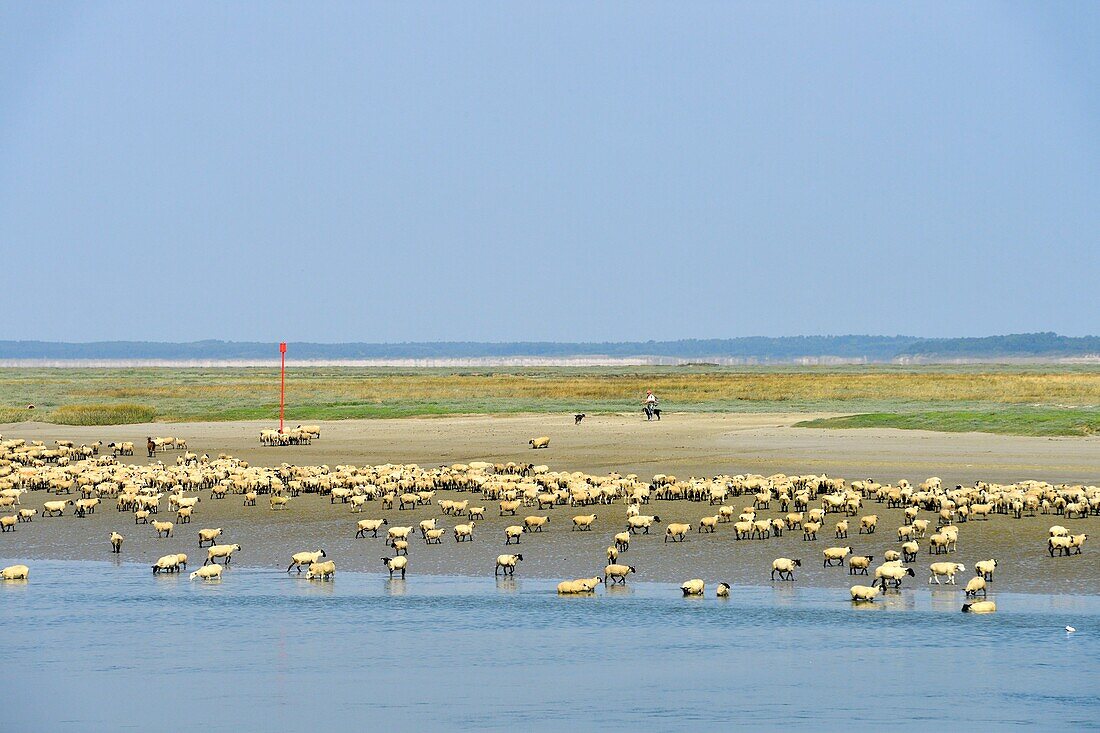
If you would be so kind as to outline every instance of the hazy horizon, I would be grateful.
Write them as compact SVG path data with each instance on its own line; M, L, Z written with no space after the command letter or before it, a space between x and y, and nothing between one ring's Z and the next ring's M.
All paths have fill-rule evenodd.
M1097 332L1090 295L1100 272L1100 4L767 4L421 4L325 3L273 6L257 3L165 5L117 3L0 5L0 233L8 279L0 293L5 338L59 341L245 339L317 342L545 341L594 342L801 334L908 334L933 337L1049 331L1075 336Z

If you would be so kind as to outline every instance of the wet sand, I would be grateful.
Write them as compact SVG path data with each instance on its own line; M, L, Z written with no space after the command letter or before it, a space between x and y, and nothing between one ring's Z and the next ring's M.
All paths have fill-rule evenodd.
M147 434L187 437L192 451L234 454L259 465L413 462L428 466L475 460L544 462L553 469L685 476L724 473L826 473L851 479L872 477L881 482L941 476L946 484L1027 479L1095 483L1100 475L1100 438L1034 438L887 430L821 430L790 427L795 422L813 417L805 414L705 415L669 415L658 424L629 416L594 416L575 427L571 416L543 415L346 421L322 424L323 436L311 446L260 448L257 438L261 423L157 424L150 426L74 427L28 423L0 427L3 436L49 440L133 440L141 446ZM215 501L204 490L192 524L176 526L177 537L157 540L152 529L107 505L90 517L37 518L0 537L0 556L7 558L110 559L107 535L116 529L126 536L122 559L145 563L173 551L205 558L196 545L199 527L223 527L223 540L244 546L233 562L255 567L285 567L292 552L323 547L340 568L378 572L389 550L381 539L353 539L357 519L386 517L390 524L415 525L419 520L437 516L447 528L457 520L440 517L437 507L384 511L374 502L360 515L326 498L305 495L293 500L288 511L273 512L264 504L246 509L237 495ZM664 543L660 531L637 537L620 561L636 566L639 580L678 582L690 577L741 584L767 584L771 560L782 555L804 560L798 583L845 588L855 581L841 568L822 569L821 551L825 546L850 545L856 553L881 557L885 549L896 549L901 511L870 502L863 511L881 516L877 534L833 540L833 514L816 541L804 542L800 531L767 540L736 541L728 524L713 535L692 534L686 543ZM1055 523L1092 535L1100 518L1073 520L1041 515L1016 521L1003 517L963 524L958 552L948 558L967 565L992 556L1000 561L994 590L1056 593L1100 591L1100 567L1087 544L1083 556L1050 559L1045 549L1047 528ZM523 535L522 544L507 551L525 555L518 574L557 579L595 574L602 569L611 536L625 527L624 505L585 508L555 507L544 533ZM471 494L437 493L436 498L468 498L487 507L486 521L477 523L474 542L458 544L449 536L440 547L411 542L410 575L488 575L496 555L505 552L503 528L539 511L521 508L518 518L497 516L496 504ZM702 502L654 502L647 511L664 520L693 522L715 511ZM572 515L596 513L599 517L592 532L570 532ZM926 583L928 561L948 559L921 554L909 585ZM531 451L525 441L543 433L552 437L550 449ZM24 505L41 507L43 491L24 496ZM775 505L760 516L780 515ZM162 459L173 462L177 453L166 453Z

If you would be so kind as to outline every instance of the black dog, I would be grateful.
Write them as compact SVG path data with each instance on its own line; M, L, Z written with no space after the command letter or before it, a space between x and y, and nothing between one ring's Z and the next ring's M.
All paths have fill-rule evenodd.
M574 415L575 421L575 425L581 423L581 421L587 416L583 413L579 413L581 414L576 414Z
M647 405L643 408L643 412L647 415L647 421L652 420L654 416L659 422L661 418L661 409Z

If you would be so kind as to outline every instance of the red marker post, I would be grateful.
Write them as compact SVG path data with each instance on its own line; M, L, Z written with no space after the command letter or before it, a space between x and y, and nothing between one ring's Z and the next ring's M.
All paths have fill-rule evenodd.
M280 404L280 424L279 433L282 434L284 429L284 416L285 394L285 357L287 346L287 342L281 342L279 346L281 357L281 381Z

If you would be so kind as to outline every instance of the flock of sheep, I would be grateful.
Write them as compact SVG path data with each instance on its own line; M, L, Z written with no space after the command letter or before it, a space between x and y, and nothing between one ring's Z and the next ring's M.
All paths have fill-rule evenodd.
M134 525L149 525L159 538L175 538L179 526L192 523L204 498L213 502L237 495L250 508L265 503L270 511L288 510L303 492L327 497L333 510L362 515L374 507L432 513L430 517L392 527L386 518L348 518L356 538L383 537L389 552L381 561L390 578L407 576L411 544L440 545L448 535L456 542L474 542L487 512L517 519L503 530L504 546L534 541L564 509L570 531L591 532L599 514L619 515L623 528L609 539L602 574L560 582L556 590L563 595L592 594L598 584L625 584L636 567L621 561L633 542L663 525L662 543L682 543L689 534L732 532L736 540L763 541L796 531L809 543L824 535L844 541L851 532L871 540L878 528L880 515L866 511L869 503L900 512L903 522L876 566L872 555L855 554L850 544L838 543L821 549L822 567L847 567L848 576L867 576L869 584L852 585L847 593L853 603L871 603L917 573L914 565L922 553L932 554L927 583L954 585L966 566L950 559L968 521L1009 521L1043 513L1079 521L1100 515L1100 487L1028 481L1005 485L980 482L971 487L946 487L938 477L913 485L903 480L891 485L868 480L848 481L823 475L729 475L683 479L660 473L647 482L634 475L561 472L530 464L473 462L429 469L412 464L257 467L235 457L182 454L173 465L122 463L114 452L101 452L101 444L79 445L59 440L54 447L18 439L0 441L0 528L6 534L39 515L38 508L27 506L32 491L55 497L41 502L42 517L87 516L103 506L129 516ZM191 579L218 580L242 545L222 542L221 528L199 529L199 546L207 552L202 566L190 574ZM979 561L965 585L964 612L989 613L997 608L986 596L998 565L995 558ZM293 552L288 569L320 581L334 577L336 566L323 549ZM1045 548L1053 558L1080 555L1088 536L1057 524L1050 528ZM647 511L653 500L690 502L705 508L697 522L665 522ZM804 559L781 557L771 562L770 581L793 581ZM187 568L187 554L169 552L152 563L152 573L175 573ZM493 574L514 575L523 554L497 555ZM703 596L708 584L695 577L680 585L684 596ZM3 580L28 579L29 567L17 564L0 571ZM109 539L113 553L121 552L125 536L114 530ZM469 495L461 499L435 499L440 490ZM718 583L716 596L730 597L730 584ZM319 427L295 428L317 438Z

